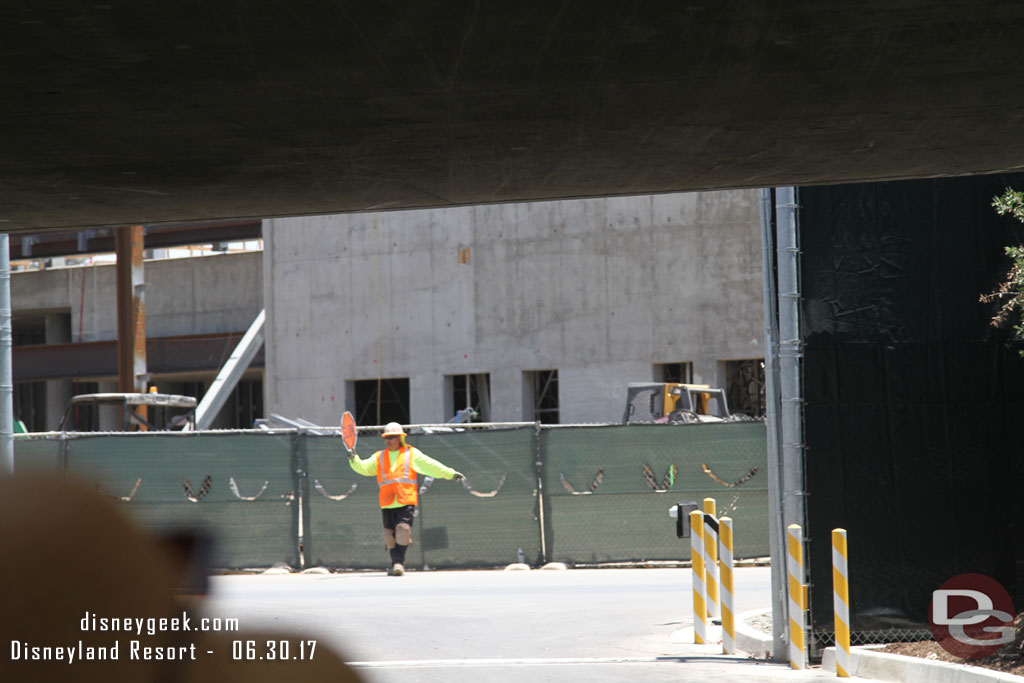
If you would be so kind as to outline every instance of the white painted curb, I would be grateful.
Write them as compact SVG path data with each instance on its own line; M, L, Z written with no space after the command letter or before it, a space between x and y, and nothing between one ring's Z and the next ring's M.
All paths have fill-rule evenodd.
M1024 678L1014 675L985 668L876 651L868 647L858 646L851 648L851 669L848 673L852 676L869 679L907 683L916 683L920 681L931 683L1021 683ZM835 657L834 646L824 650L821 668L835 672Z
M1024 678L1014 675L985 668L882 652L870 646L856 646L851 648L851 669L848 673L853 677L902 683L1023 683ZM736 623L736 648L756 659L772 659L773 652L771 635L754 629L746 625L746 619L771 612L764 610L755 610L738 615ZM821 668L835 673L835 647L827 647L823 652Z

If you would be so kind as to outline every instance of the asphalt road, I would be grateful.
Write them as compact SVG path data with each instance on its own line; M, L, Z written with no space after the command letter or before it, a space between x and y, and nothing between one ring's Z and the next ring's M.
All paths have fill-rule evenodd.
M242 629L269 628L290 632L336 650L370 683L466 681L507 683L524 681L687 681L808 681L834 677L823 670L791 671L786 665L753 661L742 656L722 656L720 646L693 646L690 572L686 569L575 569L564 571L526 571L411 572L400 578L377 573L227 576L214 577L206 609L208 615L239 619ZM736 569L737 613L769 606L769 568Z

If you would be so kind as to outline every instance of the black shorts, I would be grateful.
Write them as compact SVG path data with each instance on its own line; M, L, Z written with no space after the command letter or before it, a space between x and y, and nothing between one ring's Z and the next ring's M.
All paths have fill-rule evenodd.
M401 506L403 507L382 509L383 528L394 531L399 523L405 523L412 527L415 513L415 506L411 505Z

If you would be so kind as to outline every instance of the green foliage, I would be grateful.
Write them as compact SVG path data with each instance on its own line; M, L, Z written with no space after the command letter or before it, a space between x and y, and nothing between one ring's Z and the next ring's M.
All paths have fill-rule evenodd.
M1003 282L1000 283L996 291L979 297L981 302L1000 301L1002 304L990 323L994 326L999 327L1015 317L1013 328L1018 339L1024 340L1024 270L1024 245L1004 247L1004 251L1012 260L1011 266ZM1024 223L1024 192L1007 188L1003 195L995 197L992 204L999 215L1011 215Z
M1008 213L1024 223L1024 191L1017 191L1007 188L1002 196L994 197L992 205L1000 216Z

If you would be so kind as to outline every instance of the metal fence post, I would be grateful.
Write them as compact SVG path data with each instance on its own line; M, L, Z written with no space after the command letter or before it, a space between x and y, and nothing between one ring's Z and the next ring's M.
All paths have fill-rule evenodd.
M849 599L847 533L845 529L837 528L832 531L833 591L836 671L837 677L849 677L850 663L850 622Z
M305 568L308 557L311 562L313 556L313 541L311 523L308 471L308 459L306 449L305 436L300 429L291 436L292 450L291 457L293 477L293 531L295 535L295 547L297 566L301 569Z
M14 432L13 399L12 338L11 277L9 255L9 237L7 233L0 233L0 475L14 473Z
M70 441L66 432L62 432L60 436L60 451L59 473L63 476L67 476L69 469Z
M535 467L537 484L539 537L541 557L540 561L541 565L548 563L550 559L548 555L547 540L547 521L548 517L546 508L547 502L544 489L544 472L545 456L542 446L542 432L541 423L538 419L534 424L535 454Z

